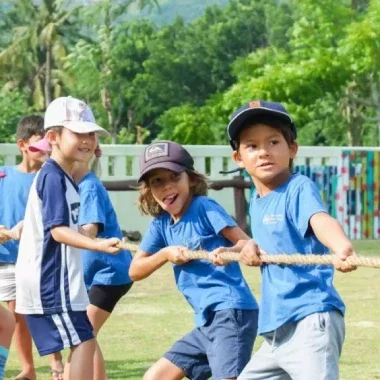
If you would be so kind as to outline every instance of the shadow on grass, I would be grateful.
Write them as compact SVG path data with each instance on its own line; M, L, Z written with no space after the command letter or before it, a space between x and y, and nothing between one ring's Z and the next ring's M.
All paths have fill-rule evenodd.
M156 359L145 359L141 360L107 360L106 363L107 370L107 374L110 380L121 380L142 379L145 372ZM43 378L50 379L50 366L40 366L36 368L37 378ZM4 379L12 379L20 373L20 370L7 370L6 373L7 377Z

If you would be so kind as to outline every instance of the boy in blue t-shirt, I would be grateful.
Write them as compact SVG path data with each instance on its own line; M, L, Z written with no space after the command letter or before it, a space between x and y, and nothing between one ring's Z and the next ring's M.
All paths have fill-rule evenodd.
M272 254L327 254L330 249L335 255L335 267L343 271L356 269L343 261L350 255L355 255L352 244L337 221L328 214L315 185L309 178L299 174L292 174L292 164L297 152L296 129L291 117L281 104L262 101L252 101L233 114L227 129L233 152L233 157L240 168L245 168L252 178L255 188L250 204L251 226L253 239L246 244L240 254L240 260L248 265L261 265L262 278L262 289L258 332L266 339L239 377L240 380L274 379L279 380L339 380L339 359L345 335L344 317L345 307L333 284L333 267L320 265L306 266L262 265L260 258L260 250Z
M205 177L194 170L194 161L190 154L179 144L167 141L150 144L140 157L140 181L142 185L140 189L139 205L142 212L154 218L140 245L140 249L132 261L129 273L132 280L143 280L167 262L172 262L177 287L194 310L196 328L175 343L169 351L147 371L143 380L175 380L187 377L194 380L208 379L211 375L214 380L236 379L250 358L257 328L258 306L242 274L238 263L231 263L227 266L217 267L205 260L190 261L184 257L183 251L201 249L212 252L216 247L235 244L240 240L249 239L219 204L207 196L207 185Z
M4 226L8 229L13 229L13 233L17 239L21 224L24 217L29 191L36 173L41 167L46 157L45 152L30 152L28 148L30 145L40 140L44 134L43 125L43 118L36 115L24 116L19 122L16 131L17 145L22 155L22 160L20 164L16 166L10 166L0 167L4 175L0 180L0 225ZM15 313L16 295L15 270L15 264L17 259L19 243L18 240L9 240L0 246L0 301L7 302L8 307L15 317L16 323L13 341L22 366L21 372L18 376L19 379L24 377L34 380L36 377L32 353L32 340L26 324L24 316Z

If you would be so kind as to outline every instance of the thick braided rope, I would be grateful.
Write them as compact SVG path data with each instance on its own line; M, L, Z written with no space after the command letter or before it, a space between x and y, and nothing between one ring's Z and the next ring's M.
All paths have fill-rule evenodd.
M275 255L267 254L261 254L260 257L262 262L267 264L288 265L300 264L303 265L333 265L333 255L303 254L279 254ZM361 256L352 256L347 258L345 262L350 265L361 267L376 268L380 268L380 258L367 257ZM187 251L184 253L187 258L192 259L201 259L210 260L209 252L200 250L195 251ZM116 247L134 252L139 251L139 246L136 244L127 242L123 240ZM219 254L221 258L227 261L239 261L239 253L226 251ZM9 230L1 229L1 232L8 235L12 239L14 238Z
M333 255L302 254L278 254L274 255L268 254L261 254L260 257L262 262L269 264L288 265L300 264L303 265L333 265ZM347 258L345 262L350 265L373 268L380 268L380 258L376 258L360 256L353 256ZM187 258L192 259L202 259L209 260L209 252L200 250L195 251L188 251L184 253ZM225 251L220 254L221 258L227 261L239 261L239 253ZM124 241L120 243L119 247L128 250L135 252L139 250L139 246L135 244Z

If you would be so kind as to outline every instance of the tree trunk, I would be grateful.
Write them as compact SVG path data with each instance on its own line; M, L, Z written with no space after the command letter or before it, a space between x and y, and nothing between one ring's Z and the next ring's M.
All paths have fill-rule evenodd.
M371 91L370 95L371 97L371 102L372 102L375 109L376 116L377 136L376 142L379 147L380 145L380 78L375 74L371 76L371 83L370 87Z
M49 104L50 104L52 100L51 93L51 70L52 48L50 43L49 43L46 48L46 52L45 73L44 91L45 103L45 107L47 108Z
M113 111L112 113L111 99L109 91L107 88L103 88L101 92L101 94L102 104L107 114L108 124L108 129L111 133L111 140L112 144L116 144L117 142L117 126L114 122Z

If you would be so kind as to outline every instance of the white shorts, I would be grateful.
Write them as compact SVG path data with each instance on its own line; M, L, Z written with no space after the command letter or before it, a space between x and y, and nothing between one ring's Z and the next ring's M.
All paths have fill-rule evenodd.
M265 339L259 350L252 356L251 360L237 379L240 380L339 380L339 361L345 334L344 318L338 310L320 313L314 313L296 322L290 322L280 327L274 332L263 335Z
M11 301L16 299L16 294L15 271L15 264L2 262L0 265L0 301Z

